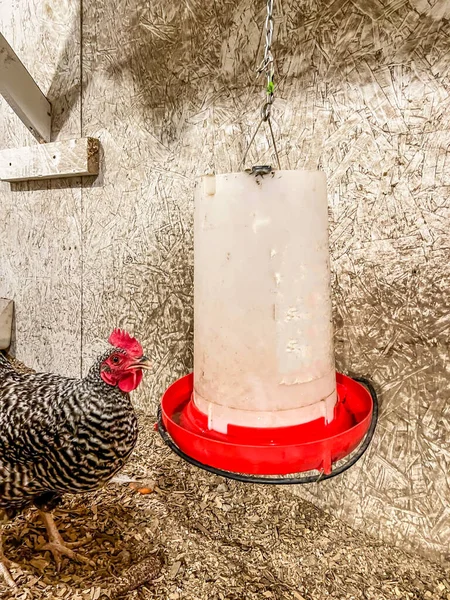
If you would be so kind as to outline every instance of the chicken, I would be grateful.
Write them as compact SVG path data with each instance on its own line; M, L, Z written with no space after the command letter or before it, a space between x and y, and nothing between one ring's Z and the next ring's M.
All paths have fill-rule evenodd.
M0 351L0 518L4 522L31 505L38 509L48 533L49 543L44 547L52 552L59 570L62 556L83 561L88 560L73 551L84 542L65 543L58 531L50 511L59 504L64 493L76 494L97 490L115 475L125 464L137 441L137 420L128 394L142 382L143 370L151 368L150 361L144 355L140 343L123 330L115 329L108 340L113 347L97 359L84 379L72 379L52 374L18 373ZM0 538L0 570L9 585L16 586L8 568L9 562L4 556Z

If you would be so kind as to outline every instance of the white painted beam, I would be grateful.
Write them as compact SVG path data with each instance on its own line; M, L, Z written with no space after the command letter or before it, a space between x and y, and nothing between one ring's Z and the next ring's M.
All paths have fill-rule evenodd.
M0 93L29 130L41 142L49 142L51 133L51 104L43 93L2 34L0 32Z
M0 350L9 348L11 341L12 334L13 312L13 301L9 299L4 298L0 298Z
M0 151L0 180L12 182L43 179L50 179L66 177L97 175L99 167L99 141L94 138L81 138L45 144L38 144L28 147L6 149Z

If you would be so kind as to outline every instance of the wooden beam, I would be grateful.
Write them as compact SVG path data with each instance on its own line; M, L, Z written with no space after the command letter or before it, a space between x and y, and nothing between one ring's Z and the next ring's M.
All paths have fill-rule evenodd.
M4 298L0 298L0 349L6 349L10 347L12 334L13 312L13 306L14 304L12 300Z
M0 151L0 180L12 182L43 179L80 176L97 175L99 167L99 141L94 138L81 138L20 148L7 149Z
M51 105L36 83L2 34L0 32L0 93L29 130L41 142L49 142L51 133Z

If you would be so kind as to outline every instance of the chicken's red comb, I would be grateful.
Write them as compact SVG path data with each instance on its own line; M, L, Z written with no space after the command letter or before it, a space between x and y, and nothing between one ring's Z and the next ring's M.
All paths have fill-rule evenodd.
M131 354L139 357L143 355L143 350L141 345L136 338L131 337L126 331L116 328L111 334L108 341L112 346L125 350Z

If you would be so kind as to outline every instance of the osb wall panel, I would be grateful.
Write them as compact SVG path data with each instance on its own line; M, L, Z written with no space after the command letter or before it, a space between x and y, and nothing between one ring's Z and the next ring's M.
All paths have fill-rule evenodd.
M372 377L380 391L381 415L377 435L366 458L343 477L298 492L357 526L385 539L445 561L450 537L449 491L450 427L448 349L450 269L448 240L450 167L449 56L449 4L444 0L284 1L275 5L278 85L274 114L274 127L283 168L322 168L328 176L337 361L339 370ZM14 286L31 313L22 319L30 325L18 343L18 352L64 373L82 357L82 372L114 325L126 327L138 335L155 362L155 373L148 377L136 401L153 412L162 390L175 378L192 368L192 197L194 177L208 171L224 172L237 169L247 142L258 121L262 82L255 83L254 70L261 56L261 28L265 14L265 2L161 1L125 0L121 2L84 0L81 16L74 11L66 35L82 21L82 59L83 93L80 134L100 137L103 152L102 171L96 183L57 192L52 188L30 194L4 193L22 219L32 249L43 231L36 212L33 221L24 210L40 193L53 229L44 231L55 238L55 251L49 252L53 266L38 263L31 249L22 249L1 285ZM62 130L72 122L65 115L78 113L75 60L68 60L77 44L66 43L61 81L66 108L59 121ZM35 283L47 274L47 298L57 299L49 357L39 358L41 340L33 336L32 325L49 324L48 310L39 295L44 284ZM265 129L257 138L249 163L274 161ZM60 244L67 235L73 237L72 254L63 254ZM42 45L27 41L24 52L44 52ZM74 267L70 286L64 273L72 259ZM66 220L52 215L66 205ZM21 7L29 10L29 0L22 0ZM9 124L8 139L16 133ZM77 239L82 250L73 251Z
M80 375L81 319L81 267L80 218L81 198L80 181L59 180L50 182L10 184L0 182L0 295L15 299L15 316L14 347L19 358L38 369L50 369L72 375ZM76 0L18 1L0 0L0 29L53 105L53 140L70 138L80 135L80 31ZM1 148L18 147L38 143L0 96L0 144Z

